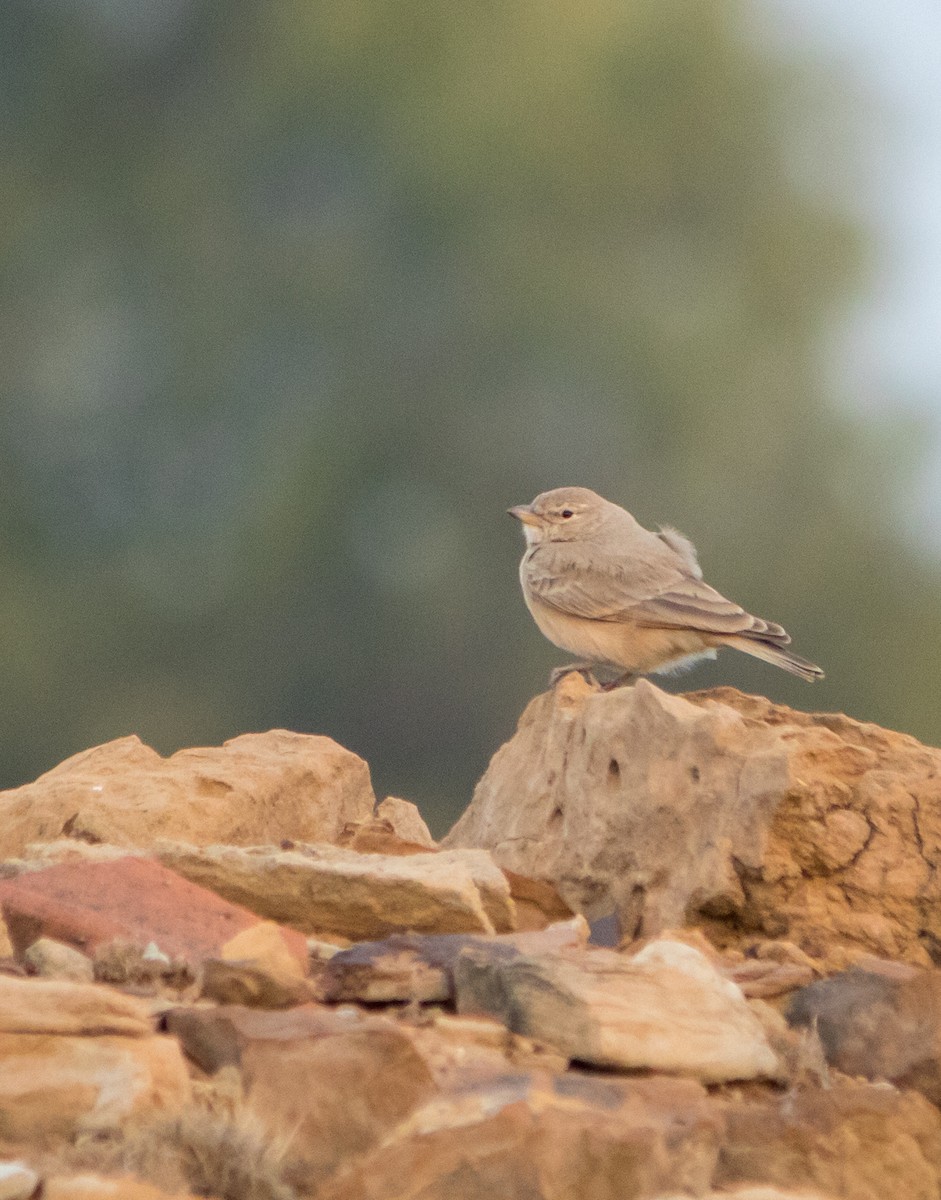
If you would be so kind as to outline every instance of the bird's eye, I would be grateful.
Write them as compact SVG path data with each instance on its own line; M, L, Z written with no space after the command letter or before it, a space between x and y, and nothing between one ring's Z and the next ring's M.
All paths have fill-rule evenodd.
M571 518L574 514L573 515L573 510L569 509L565 509L561 511L561 516L565 519Z

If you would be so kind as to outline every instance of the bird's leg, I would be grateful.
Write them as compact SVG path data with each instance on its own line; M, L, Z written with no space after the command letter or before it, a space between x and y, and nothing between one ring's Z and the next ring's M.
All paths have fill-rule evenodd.
M626 686L635 682L639 675L633 672L628 671L611 681L601 685L601 691L611 691L621 687Z
M549 684L550 688L554 688L566 675L577 672L583 674L589 682L596 682L592 673L592 668L593 664L589 662L580 661L556 667L550 672L549 679Z

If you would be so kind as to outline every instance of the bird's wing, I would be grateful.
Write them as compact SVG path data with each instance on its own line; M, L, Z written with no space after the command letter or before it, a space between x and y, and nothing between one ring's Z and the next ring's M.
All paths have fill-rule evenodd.
M526 582L535 598L563 613L585 619L612 622L626 619L648 627L691 629L705 633L763 638L784 645L791 640L781 626L753 616L680 566L664 560L608 559L600 566L597 557L574 548L566 553L558 549L549 555L534 554L526 568Z
M783 645L789 643L791 639L780 625L751 615L742 608L699 579L689 578L672 585L665 590L640 602L629 610L629 615L640 624L654 627L692 629L706 633L756 637Z
M523 563L524 584L535 598L565 614L591 620L612 621L619 619L665 585L683 582L685 572L674 562L675 554L651 534L656 546L656 554L638 555L630 558L599 554L590 546L563 544L540 547L525 557Z

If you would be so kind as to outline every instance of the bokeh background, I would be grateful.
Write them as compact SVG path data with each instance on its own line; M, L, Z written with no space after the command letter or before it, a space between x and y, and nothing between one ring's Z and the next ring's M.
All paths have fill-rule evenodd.
M474 781L560 655L533 628L518 592L519 531L504 510L553 485L583 483L626 505L645 523L672 522L696 540L710 582L758 613L782 622L829 677L815 688L732 653L667 686L677 690L728 682L801 707L837 709L941 741L941 494L936 416L941 392L941 181L938 177L941 25L932 0L847 6L835 0L509 0L473 6L457 0L2 0L0 37L0 786L17 785L85 746L134 731L163 752L274 726L331 734L369 759L377 789L416 799L439 834L468 802Z

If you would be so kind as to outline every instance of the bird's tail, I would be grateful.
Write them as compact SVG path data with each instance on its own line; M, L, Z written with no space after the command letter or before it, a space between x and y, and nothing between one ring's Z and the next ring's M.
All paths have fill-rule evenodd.
M787 671L809 682L824 678L824 672L819 666L776 644L743 636L731 636L723 639L724 644L763 660Z

